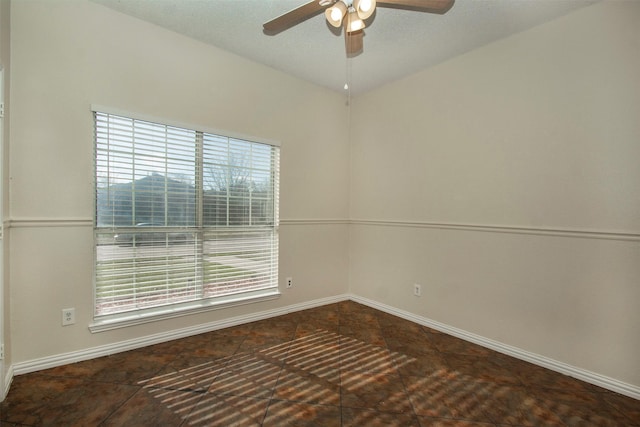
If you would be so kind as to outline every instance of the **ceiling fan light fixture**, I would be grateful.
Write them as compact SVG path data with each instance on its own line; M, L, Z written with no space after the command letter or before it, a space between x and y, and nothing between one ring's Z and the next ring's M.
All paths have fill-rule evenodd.
M361 30L365 28L365 24L363 20L358 16L358 14L354 8L350 8L347 17L347 23L346 30L348 33L355 32Z
M359 17L363 20L367 19L374 13L376 6L376 0L354 0L353 5Z
M453 5L456 0L380 0L380 3L376 0L305 0L306 2L300 6L263 24L263 33L267 35L275 35L304 21L318 14L324 12L327 22L338 30L332 31L335 35L344 28L345 47L347 58L352 58L363 52L363 43L365 23L366 18L371 22L378 6L383 7L404 9L439 14L445 14Z
M343 19L347 11L347 7L345 3L341 0L336 2L334 6L330 7L325 10L325 15L328 22L333 26L337 28L341 27Z

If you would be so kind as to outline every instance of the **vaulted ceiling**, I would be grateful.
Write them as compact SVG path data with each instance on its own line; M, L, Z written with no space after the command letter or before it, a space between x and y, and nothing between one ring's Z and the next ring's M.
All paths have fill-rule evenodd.
M444 15L378 7L375 15L369 19L364 38L364 51L354 58L346 59L344 40L341 35L332 32L323 15L317 15L275 36L263 34L262 24L303 4L309 0L91 0L105 6L185 35L330 89L343 92L344 83L349 82L352 97L360 94L491 42L525 30L591 4L599 0L457 0L451 9Z

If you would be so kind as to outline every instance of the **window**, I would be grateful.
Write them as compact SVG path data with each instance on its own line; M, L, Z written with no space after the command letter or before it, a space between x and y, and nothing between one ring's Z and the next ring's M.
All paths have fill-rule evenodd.
M278 239L278 196L279 150L276 146L101 112L95 112L95 299L95 324L119 321L125 318L147 318L277 295Z

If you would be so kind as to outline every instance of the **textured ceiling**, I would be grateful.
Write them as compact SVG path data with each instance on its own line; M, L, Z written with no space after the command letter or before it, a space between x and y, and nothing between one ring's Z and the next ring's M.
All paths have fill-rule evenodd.
M91 0L108 7L188 36L333 90L342 92L345 82L349 81L352 97L491 42L551 20L599 0L458 0L446 14L442 15L379 7L365 30L363 53L352 59L346 59L343 37L333 33L321 14L275 36L263 35L262 24L307 2L307 0Z

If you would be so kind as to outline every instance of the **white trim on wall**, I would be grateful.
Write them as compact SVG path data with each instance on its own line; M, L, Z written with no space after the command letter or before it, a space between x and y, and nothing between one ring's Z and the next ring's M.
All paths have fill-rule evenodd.
M8 228L34 228L65 227L93 227L93 220L85 218L21 218L17 219L11 219L5 223Z
M270 292L264 292L264 290L230 295L226 297L221 297L213 301L204 300L202 301L194 301L179 305L178 307L170 305L166 306L161 306L154 310L145 312L132 311L131 313L114 316L104 316L107 318L100 320L94 320L89 326L90 333L97 333L149 323L202 313L213 310L216 310L267 301L280 298L281 294L279 289L275 289Z
M339 219L280 219L280 225L292 226L297 225L348 225L351 223L347 218L343 219L337 218Z
M632 241L640 241L640 233L633 231L617 231L582 229L554 228L536 227L527 227L508 225L478 224L462 223L448 223L408 221L371 220L361 219L353 219L348 222L354 225L392 227L426 228L449 230L456 230L480 232L520 234L525 234L543 236L554 236L578 238Z
M8 368L6 373L4 377L4 389L0 390L2 393L2 401L8 395L12 382L14 375L13 365L10 365Z
M349 300L350 296L345 294L323 298L279 308L220 320L169 331L91 348L55 355L13 364L13 374L19 375L68 364L136 349L160 343L226 328L266 319L316 307Z
M640 400L640 387L630 384L546 357L511 346L402 310L378 302L352 294L343 294L279 308L207 323L101 346L32 360L13 364L9 369L5 381L7 392L14 375L19 375L95 358L114 354L164 342L282 315L334 303L350 300L399 317L507 355L601 387L614 392Z
M4 218L4 189L5 185L4 178L4 149L5 143L4 139L5 127L5 99L4 95L5 91L5 74L4 67L0 66L0 109L2 110L0 116L0 348L0 401L3 401L6 395L6 387L5 376L1 374L5 373L5 348L4 344L5 316L5 283L4 279L5 275L4 268L5 253L4 232L5 225Z
M351 225L393 227L424 228L447 230L457 230L475 232L504 233L515 234L525 234L543 236L554 236L578 238L626 241L640 241L640 233L635 231L617 231L605 230L532 227L505 225L458 223L447 223L412 221L399 221L337 218L319 219L290 219L280 219L280 226L315 225ZM5 228L65 227L93 227L93 219L89 218L15 218L4 222Z
M478 345L521 360L525 361L603 388L621 394L640 400L640 387L577 367L534 353L515 347L460 329L402 310L362 297L351 294L349 298L353 301L396 316Z
M56 227L93 227L93 219L89 218L14 218L4 222L5 227L16 228ZM280 219L279 224L284 225L349 225L350 221L345 218L336 218L334 219Z

